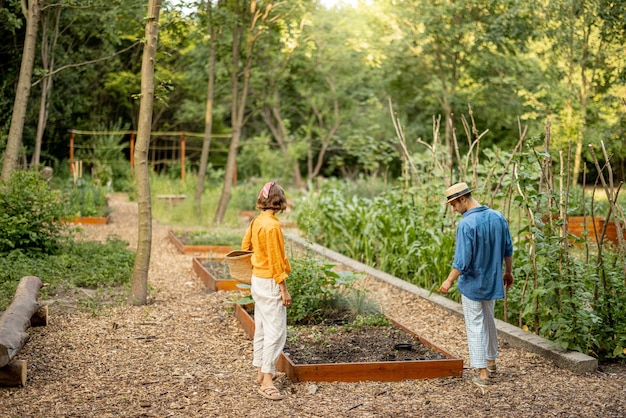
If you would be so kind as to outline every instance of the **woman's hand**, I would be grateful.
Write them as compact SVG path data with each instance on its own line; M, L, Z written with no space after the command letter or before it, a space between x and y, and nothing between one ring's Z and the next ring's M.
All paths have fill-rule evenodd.
M292 299L286 287L283 289L281 289L281 295L283 304L285 307L289 307L291 305L292 301Z

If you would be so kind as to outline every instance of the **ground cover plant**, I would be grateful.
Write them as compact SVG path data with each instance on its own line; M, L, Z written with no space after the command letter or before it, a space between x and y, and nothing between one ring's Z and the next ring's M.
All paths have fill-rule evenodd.
M182 182L180 177L170 177L153 173L150 180L153 206L153 217L162 223L174 226L216 225L214 218L223 185L218 179L223 178L223 172L219 170L209 170L204 185L204 189L199 202L195 201L194 197L198 178L191 173ZM233 188L230 201L221 225L232 227L239 227L241 223L240 212L246 210L254 210L256 203L256 196L263 184L258 185L254 182L242 182ZM183 201L174 205L155 197L162 195L182 195L187 196Z
M39 277L45 285L40 292L43 299L53 294L78 287L97 289L124 286L129 283L134 261L135 253L128 249L128 243L111 236L103 243L76 240L75 231L62 222L67 216L65 203L60 197L60 193L50 188L47 182L40 177L39 173L16 171L8 182L0 183L0 205L3 209L0 215L0 228L3 232L0 242L0 310L4 310L12 300L21 277L33 275Z
M241 232L226 230L200 230L192 231L174 230L174 235L185 245L195 246L202 245L211 245L230 246L240 248L243 236Z
M347 194L341 181L329 181L297 201L298 225L314 241L429 290L436 290L449 272L454 254L456 216L450 212L441 196L447 185L457 181L468 181L479 201L502 211L509 221L515 244L514 268L515 284L505 299L496 304L498 317L522 328L550 339L564 348L583 352L607 361L626 361L626 312L623 296L626 292L626 270L624 242L616 244L601 240L598 244L567 234L567 209L585 212L594 208L609 219L624 223L624 215L619 196L619 187L601 187L612 184L610 162L605 152L603 162L595 162L600 177L593 188L607 190L608 201L601 204L578 200L585 194L577 191L567 174L570 170L567 158L552 159L548 141L543 144L540 138L522 138L513 151L490 149L463 157L451 158L440 144L427 145L427 151L416 155L406 155L406 164L411 176L372 198ZM458 300L459 294L454 287L450 298ZM471 149L479 149L475 138Z

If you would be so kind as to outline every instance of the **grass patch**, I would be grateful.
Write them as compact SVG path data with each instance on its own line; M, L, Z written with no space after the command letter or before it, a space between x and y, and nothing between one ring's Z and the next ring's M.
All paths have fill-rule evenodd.
M0 260L0 310L4 310L11 302L20 279L25 276L38 276L45 285L40 292L42 299L47 298L61 290L79 287L99 290L111 288L127 287L131 282L135 253L127 248L128 243L118 238L111 237L105 243L93 242L76 242L62 246L61 250L53 254L28 254L18 249L5 254Z
M205 245L228 246L239 248L241 245L243 237L243 232L230 230L192 231L176 231L175 229L174 233L184 245L195 246Z

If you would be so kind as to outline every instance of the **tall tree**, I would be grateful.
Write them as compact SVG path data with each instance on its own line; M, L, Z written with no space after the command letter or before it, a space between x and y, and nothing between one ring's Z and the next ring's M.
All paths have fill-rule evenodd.
M22 11L26 19L26 33L19 77L15 97L14 105L1 174L0 177L3 180L8 180L12 171L17 168L26 114L31 88L31 82L36 51L39 23L44 0L21 0Z
M524 65L521 60L508 62L503 58L507 55L515 57L522 54L527 39L532 33L532 2L520 2L516 0L504 0L496 2L488 0L444 0L438 1L418 0L389 6L386 15L393 18L388 25L393 47L388 51L397 51L397 59L389 69L399 75L392 81L395 85L394 92L405 97L409 108L407 112L424 118L420 122L427 125L424 131L428 132L432 116L441 114L445 141L449 153L454 154L452 139L459 119L454 116L466 112L468 103L474 105L477 100L492 104L483 108L506 109L500 111L500 120L493 118L494 123L502 124L504 120L514 121L515 115L506 115L510 108L519 113L521 106L514 106L523 100L517 97L518 90L526 85L523 81ZM497 101L493 99L500 89L509 92Z
M149 0L145 31L145 41L141 71L141 94L137 136L134 158L135 164L135 175L137 187L138 217L138 236L137 253L134 266L131 286L130 301L133 305L145 305L147 301L147 287L152 238L152 220L148 157L151 129L155 88L154 75L158 37L158 24L161 4L161 0Z
M54 71L55 58L54 51L59 35L59 26L61 11L61 7L57 7L54 15L48 14L45 18L42 27L41 55L42 63L42 72L46 75ZM48 116L50 103L49 98L52 90L53 76L46 76L42 79L39 114L34 148L31 160L31 166L36 166L40 164L41 148L45 128Z
M201 207L201 199L204 188L204 184L212 135L213 121L213 106L215 86L215 69L216 59L217 37L219 32L213 10L213 6L211 1L206 1L206 7L209 41L208 76L206 104L203 144L201 152L201 157L198 172L198 177L194 199L198 213L200 215Z
M260 76L257 80L256 89L260 94L257 104L263 120L279 147L284 163L292 166L293 180L294 185L299 188L304 186L297 156L293 152L294 127L292 123L294 114L295 102L289 93L292 86L292 79L295 75L292 71L292 59L297 48L302 48L305 41L304 36L304 26L310 24L311 14L305 5L294 4L283 13L277 16L276 23L270 30L272 36L264 49L264 54L259 60L259 65L267 70L259 72Z
M230 197L234 180L239 145L245 120L245 114L250 82L251 72L254 56L255 44L264 31L264 23L270 16L273 6L271 1L265 3L265 8L259 8L256 0L232 0L231 5L235 21L232 28L232 40L230 74L231 98L231 121L232 133L227 160L222 191L214 220L218 223L222 223L224 218Z
M623 60L619 58L624 56L624 16L626 5L625 1L603 1L575 0L559 1L549 0L543 9L547 12L545 18L541 20L548 41L552 47L548 59L554 67L559 69L559 78L565 99L560 110L561 128L555 131L561 133L565 140L562 147L566 148L569 142L575 143L574 164L571 180L576 184L582 168L584 144L595 143L594 138L605 139L606 129L596 115L603 113L605 118L615 117L615 107L619 106L620 98L615 96L611 100L603 99L610 86L623 77ZM614 104L608 106L610 100Z

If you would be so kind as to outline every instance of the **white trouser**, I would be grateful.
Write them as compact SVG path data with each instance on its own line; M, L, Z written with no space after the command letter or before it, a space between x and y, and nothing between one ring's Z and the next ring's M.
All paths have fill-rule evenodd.
M495 301L474 301L462 295L462 303L464 314L470 359L470 367L477 368L486 368L487 364L486 360L495 360L498 356L498 350L497 331L495 323L494 314Z
M262 373L268 373L275 374L277 361L285 345L286 339L286 309L283 304L279 285L271 278L260 278L252 275L251 288L251 294L255 302L254 310L255 330L254 337L253 366L261 368Z

